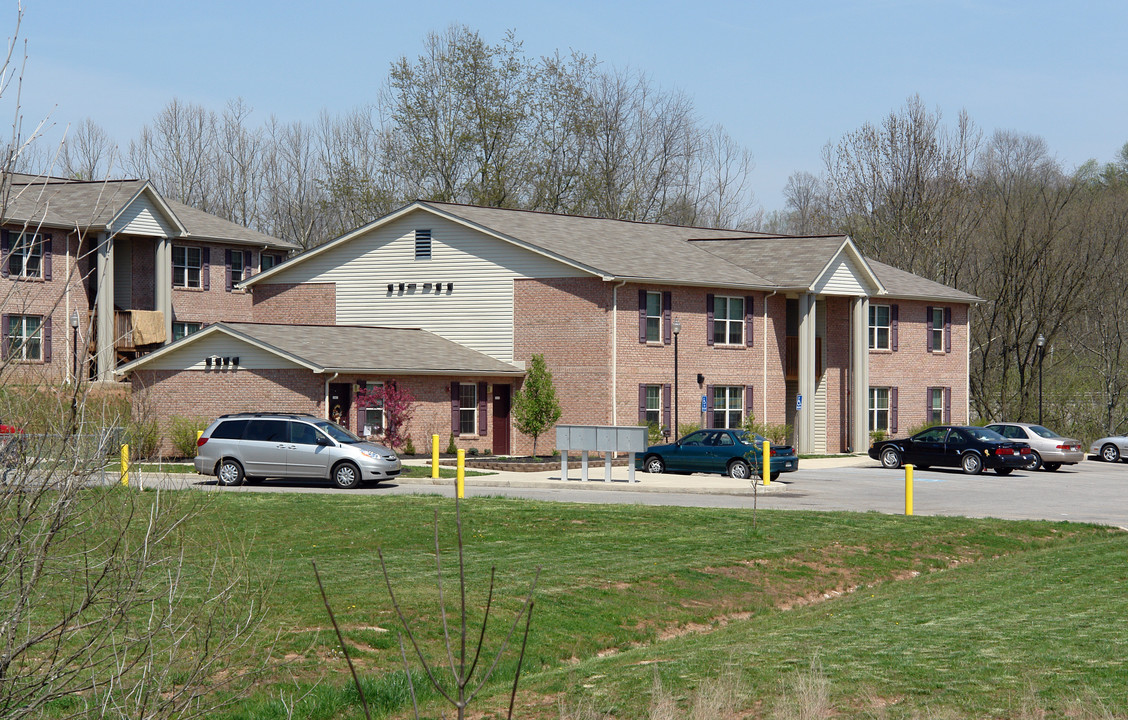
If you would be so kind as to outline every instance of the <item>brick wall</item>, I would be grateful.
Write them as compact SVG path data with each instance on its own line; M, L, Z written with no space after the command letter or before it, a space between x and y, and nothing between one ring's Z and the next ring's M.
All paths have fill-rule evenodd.
M52 258L51 279L39 278L0 278L0 310L5 315L33 315L42 317L44 326L50 325L50 361L46 360L46 341L41 361L9 361L3 369L2 383L17 383L62 382L74 362L72 343L73 334L69 322L67 290L70 289L70 309L79 311L79 345L84 344L90 320L87 297L81 278L82 266L76 267L73 258L78 256L78 234L55 230L44 230L41 234L52 236ZM13 233L21 232L19 226L5 226ZM0 261L6 265L10 259L6 252ZM68 275L68 256L72 260Z
M302 284L264 283L253 287L253 321L263 323L283 323L332 325L336 324L336 283L316 283Z
M253 314L251 293L245 290L226 291L227 270L225 260L225 250L243 252L246 248L242 246L205 243L184 242L173 240L174 246L209 247L209 257L208 271L209 289L173 287L172 293L173 319L178 322L198 322L207 324L219 321L252 322Z
M869 372L870 387L898 387L898 422L897 433L903 435L907 430L925 422L929 387L947 387L951 389L951 423L958 424L967 423L967 394L968 306L963 304L945 305L934 302L897 300L877 301L871 300L871 304L898 305L898 350L869 350L870 367ZM927 325L926 310L929 306L951 308L951 352L927 351Z

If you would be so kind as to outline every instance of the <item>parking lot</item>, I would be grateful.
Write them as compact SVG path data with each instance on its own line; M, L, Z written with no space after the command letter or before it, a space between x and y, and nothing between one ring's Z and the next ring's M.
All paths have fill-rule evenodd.
M932 469L914 472L914 514L1094 522L1128 529L1128 464L1090 460L1052 472L1017 472L1004 477L989 471L972 477L957 470ZM565 502L614 503L750 508L754 501L750 484L717 475L651 475L636 472L637 483L627 484L627 468L614 467L613 482L602 482L603 466L592 464L590 482L579 481L579 468L570 468L568 482L561 481L560 470L535 473L510 472L466 478L466 496L502 496ZM867 458L801 460L799 472L785 474L757 493L755 503L763 509L872 511L894 514L904 513L904 470L886 470ZM454 496L454 480L413 479L362 487L357 490L337 490L324 481L273 481L233 489L216 487L213 478L191 475L158 477L151 474L143 479L146 487L190 487L227 492L311 492L383 494L437 493Z

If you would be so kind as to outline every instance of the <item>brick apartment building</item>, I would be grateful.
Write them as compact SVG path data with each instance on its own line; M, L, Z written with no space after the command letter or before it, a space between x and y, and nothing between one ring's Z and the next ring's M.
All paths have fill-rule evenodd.
M428 202L417 202L237 284L251 294L250 322L221 323L121 367L138 396L182 400L152 403L167 414L215 415L240 410L286 410L336 418L363 434L380 434L382 413L353 403L359 389L393 381L412 392L418 401L408 432L421 448L431 434L453 435L459 447L524 455L532 443L513 429L509 407L532 354L544 354L563 407L562 423L635 424L734 426L750 415L763 422L793 424L795 442L802 452L863 451L871 428L895 433L926 421L966 422L968 415L968 309L978 298L863 257L846 236L787 237Z
M194 332L221 317L230 320L251 320L252 296L237 284L285 259L295 246L163 197L145 180L82 182L43 176L5 174L2 179L5 201L0 222L0 330L6 382L57 383L79 378L112 381L117 365Z

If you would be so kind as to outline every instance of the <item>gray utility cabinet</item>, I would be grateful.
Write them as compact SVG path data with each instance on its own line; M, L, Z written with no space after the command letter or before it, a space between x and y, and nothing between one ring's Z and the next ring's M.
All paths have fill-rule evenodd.
M581 480L588 481L588 470L589 452L603 452L605 456L605 482L611 482L612 464L612 453L629 453L629 482L637 482L635 475L635 455L646 451L648 444L648 428L643 426L556 425L556 447L561 453L561 479L567 481L568 452L572 450L581 451Z

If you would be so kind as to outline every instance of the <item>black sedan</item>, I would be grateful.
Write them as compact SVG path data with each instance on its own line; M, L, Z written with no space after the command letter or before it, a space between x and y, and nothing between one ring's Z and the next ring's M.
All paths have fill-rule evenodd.
M978 426L934 426L911 437L877 442L869 450L869 456L880 461L883 467L896 469L907 463L923 470L931 466L958 467L968 474L979 474L986 466L1000 475L1007 475L1017 468L1024 468L1032 463L1032 449L1028 444L1010 440L993 431Z

